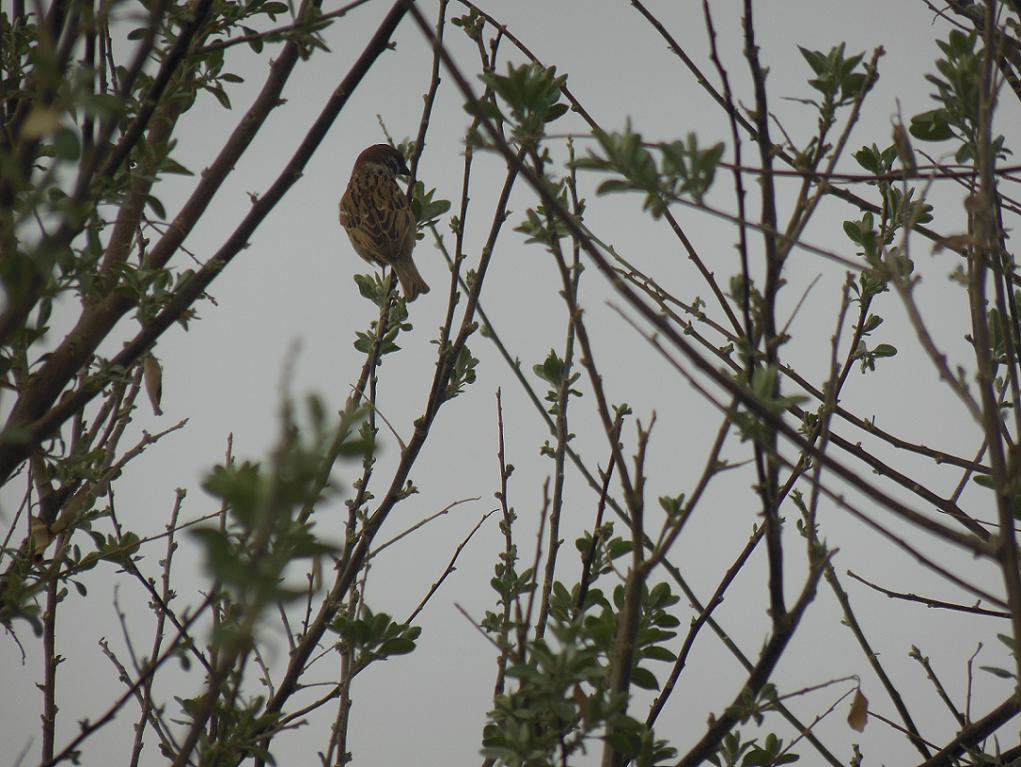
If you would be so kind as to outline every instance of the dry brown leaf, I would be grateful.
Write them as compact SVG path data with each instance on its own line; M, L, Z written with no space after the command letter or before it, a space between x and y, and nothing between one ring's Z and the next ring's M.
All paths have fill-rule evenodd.
M584 723L588 724L590 720L589 703L589 699L585 694L580 685L575 684L573 691L573 696L577 705L578 705Z
M962 233L944 237L933 246L932 253L938 253L946 248L955 251L962 252L975 244L973 237L967 234Z
M21 134L24 138L37 139L52 135L61 126L62 114L54 109L43 107L35 107L26 117L21 130Z
M33 516L30 525L30 535L32 551L37 554L44 552L54 537L47 525L42 520L37 517Z
M848 723L851 728L858 732L862 732L867 724L868 714L868 701L859 688L856 692L847 719Z
M902 124L898 123L893 126L892 138L899 158L904 169L913 174L917 171L917 163L908 133Z
M155 415L159 416L163 414L160 405L162 393L162 369L157 359L152 355L148 355L144 358L143 365L144 378L146 391L151 403Z

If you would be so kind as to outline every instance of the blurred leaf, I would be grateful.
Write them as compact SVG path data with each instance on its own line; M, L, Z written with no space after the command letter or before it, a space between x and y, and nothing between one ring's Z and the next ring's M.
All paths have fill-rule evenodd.
M55 133L62 124L62 113L52 108L36 106L29 113L22 126L21 135L26 139L37 139L46 137Z

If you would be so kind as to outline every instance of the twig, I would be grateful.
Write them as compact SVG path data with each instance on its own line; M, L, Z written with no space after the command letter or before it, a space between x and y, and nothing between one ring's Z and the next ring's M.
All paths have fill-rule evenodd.
M510 583L510 576L516 573L515 567L518 559L518 551L513 539L513 527L516 517L508 497L509 481L513 468L506 460L505 437L502 402L502 390L498 387L496 393L497 419L497 455L500 477L500 488L495 494L500 503L501 518L500 529L503 534L504 544L496 574L505 583ZM512 646L509 638L512 625L511 618L512 608L515 613L515 621L519 632L524 624L523 612L521 606L520 591L515 590L512 600L509 593L504 593L501 598L502 608L498 646L501 648L496 663L496 671L493 698L503 693L506 677L506 669Z
M1021 711L1021 702L1017 693L1009 697L981 719L973 722L964 728L937 753L917 767L948 767L956 762L957 758L1004 725Z
M41 763L39 767L51 767L63 761L76 758L78 747L88 738L111 721L128 700L132 698L140 687L147 682L165 662L177 654L179 644L186 636L187 631L212 603L213 597L208 595L191 616L186 618L181 629L164 652L156 661L151 663L133 684L97 719L82 723L80 732L63 750Z
M889 590L871 582L849 570L846 575L881 593L890 598L920 603L932 608L945 609L998 618L1010 618L1010 613L1005 611L982 608L977 605L963 605L914 594Z
M896 534L847 501L843 495L820 484L821 491L839 507L849 512L857 518L910 554L918 561L953 583L981 598L996 604L1004 604L999 598L962 579L949 569L922 553L920 549L912 545L903 537ZM698 392L722 412L726 412L726 406L717 400L707 388L694 379L691 372L682 366L670 355L657 338L643 333L646 339L689 383ZM817 459L828 463L832 460L819 453L813 445L806 443L802 450ZM794 465L778 453L773 453L773 458L790 466ZM643 332L631 323L638 332ZM899 502L893 501L894 506L898 506Z
M432 585L427 593L405 621L406 624L411 624L449 575L454 572L456 562L462 551L488 518L498 510L494 509L484 514L478 522L456 548L449 562L441 575Z
M714 611L723 601L725 592L746 563L763 536L764 528L759 526L724 575L713 594L707 601L693 621L678 653L670 674L660 693L651 706L645 721L647 727L652 727L675 688L680 675L685 667L689 654L700 631L709 621Z
M694 767L714 753L722 739L738 721L744 699L755 699L771 675L774 668L809 605L813 601L818 580L822 574L828 558L813 565L797 601L778 623L762 651L759 659L733 703L711 722L704 735L688 753L678 761L676 767Z
M324 22L343 17L352 10L369 2L369 0L353 0L340 8L326 13L320 14L309 20L302 20L261 32L255 32L231 38L202 46L191 52L190 56L201 56L241 44L296 33L314 32L324 26Z
M549 493L549 478L543 482L542 493L542 501L533 560L531 568L532 577L525 611L522 622L518 627L518 656L523 659L526 653L527 632L531 624L536 594L539 589L538 584L538 574L539 564L542 558L542 543L549 517L550 500Z
M454 603L455 607L470 624L491 644L499 651L500 648L496 641L491 637L479 623L474 620L460 604Z
M926 744L913 720L902 695L893 682L880 661L879 654L874 651L865 634L851 606L849 597L841 584L834 568L830 565L826 571L826 578L843 612L845 622L855 637L865 658L869 663L904 723L909 740L926 760L931 755Z
M368 554L367 560L372 559L385 549L392 545L438 518L447 514L453 508L464 503L481 500L479 496L459 500L452 502L437 512L421 520L396 536L383 543Z
M550 608L550 601L560 545L560 522L564 499L565 463L567 444L571 436L568 427L568 410L572 392L571 387L576 329L576 316L569 308L577 305L577 297L580 274L578 247L575 243L572 253L573 259L569 267L570 278L564 289L572 295L568 302L567 329L559 381L556 390L556 416L555 420L556 442L554 453L554 473L552 506L549 517L548 536L548 546L545 564L539 613L535 628L535 638L540 640L544 636ZM543 175L543 160L537 151L532 151L532 160L538 174ZM576 215L580 213L576 196L572 195L572 207ZM562 260L562 253L557 245L557 258ZM574 170L572 166L570 178L574 179Z
M921 652L917 646L912 646L909 657L915 660L924 668L929 679L935 688L940 698L954 717L960 727L964 727L967 723L965 717L952 702L944 686L936 674L930 662L928 657L922 655Z
M606 469L602 471L602 483L598 500L595 519L592 529L592 540L588 550L583 557L582 570L576 603L576 607L579 612L584 610L588 590L593 578L592 567L598 548L601 543L605 546L608 542L603 540L603 517L607 503L609 487L615 464L612 448ZM619 441L624 416L622 412L618 412L615 419L613 437L614 441Z
M425 147L426 133L430 123L430 119L437 92L441 81L439 76L440 64L440 58L438 52L434 51L429 87L424 100L424 105L410 165L410 174L409 191L416 181L419 162ZM442 45L443 34L446 26L446 14L449 0L440 0L437 15L435 34L437 45Z

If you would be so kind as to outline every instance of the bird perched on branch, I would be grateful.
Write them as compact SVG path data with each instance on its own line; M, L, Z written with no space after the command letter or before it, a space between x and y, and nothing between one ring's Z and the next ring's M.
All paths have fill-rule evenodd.
M429 288L413 263L411 255L416 242L416 220L406 196L397 182L397 176L410 174L404 159L395 148L385 144L376 144L362 151L355 161L348 186L340 201L339 212L340 223L346 231L357 254L370 263L391 267L398 277L406 300L411 301L421 294L429 292Z

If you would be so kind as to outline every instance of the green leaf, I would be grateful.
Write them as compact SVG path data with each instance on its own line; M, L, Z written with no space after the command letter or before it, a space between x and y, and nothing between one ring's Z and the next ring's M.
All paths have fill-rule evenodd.
M53 146L55 155L58 159L70 161L75 161L80 157L81 147L77 134L73 130L66 128L61 128L56 131L53 140Z
M911 135L920 140L927 141L940 141L953 138L954 134L950 126L949 114L945 108L938 108L913 117L909 128Z
M618 179L611 179L602 182L597 188L597 194L600 195L617 192L632 191L636 188L633 184L627 181Z
M82 105L85 111L91 115L103 117L111 117L120 114L123 108L123 101L118 97L111 94L88 94L82 97Z
M275 16L288 13L289 9L288 5L283 2L268 2L260 6L260 11L270 16L271 19L275 20Z
M632 681L634 685L642 689L651 690L659 689L659 684L654 674L646 669L641 667L637 667L632 670Z
M259 465L248 461L239 464L233 463L227 466L218 465L207 476L202 486L207 492L231 506L235 513L242 517L251 517L260 496L262 480Z
M1006 679L1014 679L1014 674L1004 669L996 667L986 666L980 666L981 669L995 676Z
M154 196L148 195L146 198L146 204L153 212L158 219L162 220L166 220L167 216L165 209L160 200Z
M255 36L259 34L255 29L245 26L240 27L245 34L251 38L247 41L250 48L256 53L261 53L264 43L263 38Z
M973 478L976 484L991 489L995 489L995 482L991 476L987 474L976 474Z
M668 662L675 660L676 655L664 647L656 646L644 648L641 652L641 656L646 659Z
M378 651L380 655L387 656L408 654L412 652L416 646L415 642L410 639L402 637L385 641L380 646Z
M862 333L866 334L870 333L880 326L884 322L883 318L877 315L872 314L869 315L862 328Z
M552 348L542 364L533 366L533 372L541 378L554 386L560 386L564 364Z
M193 176L194 174L191 170L177 162L177 161L168 156L163 159L161 169L164 173L180 175Z
M683 493L675 497L663 495L658 499L661 507L668 515L675 516L679 514L683 511L685 503L685 494Z
M859 223L855 221L848 220L843 222L843 228L848 237L855 243L861 245L862 243L862 236L861 227Z
M809 65L817 75L825 72L827 68L825 55L818 51L813 51L799 45L798 49Z
M635 756L638 752L640 748L640 743L635 743L628 733L622 732L618 730L613 730L605 736L606 742L610 744L614 750L629 758Z
M411 205L417 223L420 228L435 224L439 217L448 212L451 207L451 201L442 199L438 200L433 200L436 190L431 188L427 193L422 182L417 180L412 190Z
M650 607L659 608L663 607L669 604L671 600L671 593L669 584L662 582L655 585L651 590L648 597L648 603Z
M565 103L558 103L550 107L544 121L548 123L552 122L565 114L570 110L570 106Z
M229 97L224 89L217 84L208 86L207 88L216 98L224 108L230 110L232 107Z

